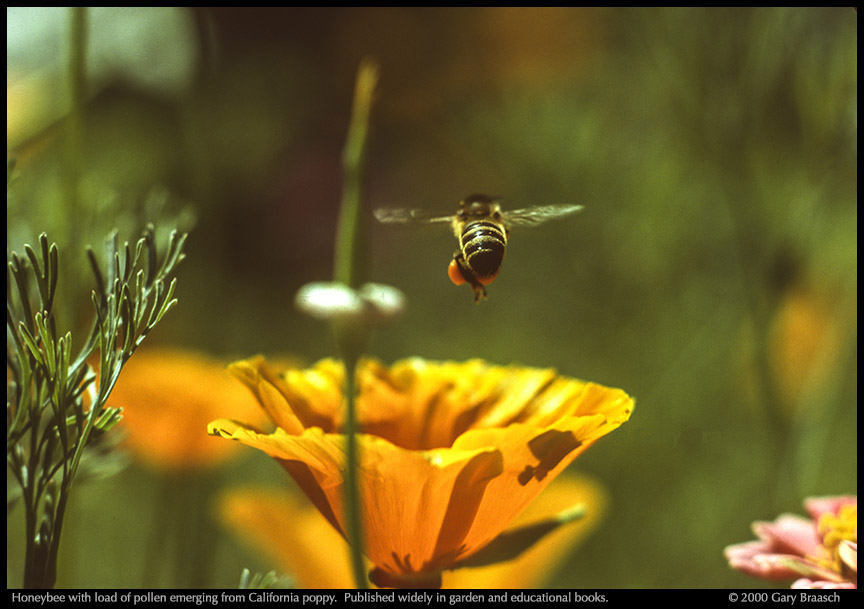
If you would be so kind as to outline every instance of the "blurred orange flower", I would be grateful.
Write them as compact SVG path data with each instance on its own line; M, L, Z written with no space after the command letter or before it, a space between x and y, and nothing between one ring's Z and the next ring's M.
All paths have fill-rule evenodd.
M296 577L298 587L306 589L331 588L350 588L354 585L346 542L307 501L283 491L247 488L229 491L220 499L219 510L221 520L251 547L264 553L279 569ZM548 519L575 505L583 505L586 513L581 519L559 527L513 560L485 567L463 568L443 573L443 587L480 589L529 588L543 587L557 564L571 553L600 522L607 497L599 484L584 476L563 475L555 480L512 522L514 529Z
M123 417L120 424L127 434L123 443L133 456L151 467L175 471L201 469L219 465L233 452L233 448L207 435L207 423L223 412L227 403L240 415L254 421L264 420L254 399L227 374L225 363L201 353L175 348L141 348L125 364L108 401L110 406L123 407Z
M365 552L375 567L376 582L433 579L443 570L454 568L495 539L559 473L594 442L629 419L634 401L620 390L558 376L555 370L492 366L480 360L438 363L415 358L386 367L374 360L362 361L358 370L357 414L364 433L359 435L359 488L365 526ZM337 361L324 360L307 370L289 370L279 377L262 358L232 364L230 371L251 389L277 427L273 433L261 433L251 425L225 419L210 423L210 432L258 448L279 461L332 526L344 535L345 521L342 498L345 436L341 435L344 369Z

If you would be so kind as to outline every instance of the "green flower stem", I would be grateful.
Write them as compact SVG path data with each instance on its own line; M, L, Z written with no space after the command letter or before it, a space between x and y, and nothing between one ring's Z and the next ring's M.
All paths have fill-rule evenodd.
M343 356L346 372L345 390L346 400L346 462L345 485L346 533L349 544L352 570L357 588L364 589L368 587L363 558L363 530L362 507L360 502L358 478L357 474L358 470L359 453L357 441L358 426L356 412L355 390L356 381L355 377L358 359L355 354L343 350Z
M83 144L84 107L86 99L86 69L88 12L86 7L70 7L68 80L69 110L66 127L65 177L66 217L68 242L76 252L80 247L79 217L80 213L80 195L79 191Z
M360 287L362 272L361 268L363 225L363 175L366 143L373 97L379 74L377 65L365 60L359 67L351 119L343 155L343 162L345 177L334 259L334 280L353 288ZM358 479L359 448L357 441L358 425L355 400L357 363L364 350L367 334L366 326L358 319L350 321L337 322L334 327L345 368L346 422L345 426L346 442L345 502L346 518L346 536L349 543L353 574L358 588L368 588L363 559L363 528Z
M363 223L362 203L363 197L363 175L365 167L365 152L374 92L379 76L378 65L366 59L360 66L358 70L351 120L343 153L344 182L334 261L334 281L343 283L352 288L358 288L361 282L361 270Z

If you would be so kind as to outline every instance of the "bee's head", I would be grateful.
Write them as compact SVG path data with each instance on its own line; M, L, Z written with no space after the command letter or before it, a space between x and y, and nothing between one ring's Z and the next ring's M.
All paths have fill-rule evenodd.
M465 220L489 217L495 215L500 215L500 207L497 202L498 198L480 194L472 194L465 198L460 204L460 208L457 214L460 220Z

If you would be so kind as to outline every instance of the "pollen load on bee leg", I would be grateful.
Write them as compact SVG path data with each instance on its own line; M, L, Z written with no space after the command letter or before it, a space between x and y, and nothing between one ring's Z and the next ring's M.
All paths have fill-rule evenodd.
M467 283L467 280L464 276L456 259L454 258L450 263L448 267L448 275L452 283L456 285L461 285Z
M477 277L471 268L467 266L461 252L457 252L448 267L448 276L455 285L469 284L474 292L475 302L479 302L487 297L487 293L483 285L490 283L494 277L485 279Z

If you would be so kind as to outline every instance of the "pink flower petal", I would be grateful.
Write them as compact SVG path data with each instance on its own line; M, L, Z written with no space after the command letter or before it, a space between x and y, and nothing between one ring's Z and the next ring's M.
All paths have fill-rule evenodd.
M802 573L790 566L793 562L801 560L797 557L789 555L765 554L759 554L750 558L734 557L728 557L729 565L733 568L746 574L765 579L774 580L787 580L798 576Z
M813 522L800 516L785 514L780 516L773 522L756 521L753 525L753 530L759 538L770 544L772 553L783 554L791 554L801 556L814 555L818 550L821 540Z
M750 560L758 555L770 553L771 549L770 545L763 541L751 541L727 546L724 550L724 554L729 561L735 560L742 561Z
M765 579L774 580L792 579L804 575L827 581L842 581L841 577L833 571L819 565L806 557L773 551L765 541L755 541L729 546L723 551L731 567L747 574Z
M851 582L838 582L819 580L814 581L806 578L796 580L791 586L792 589L857 589L857 586Z
M804 503L805 508L812 518L817 522L824 513L838 514L841 508L846 505L857 505L857 496L849 495L843 496L836 496L814 497L806 499Z

